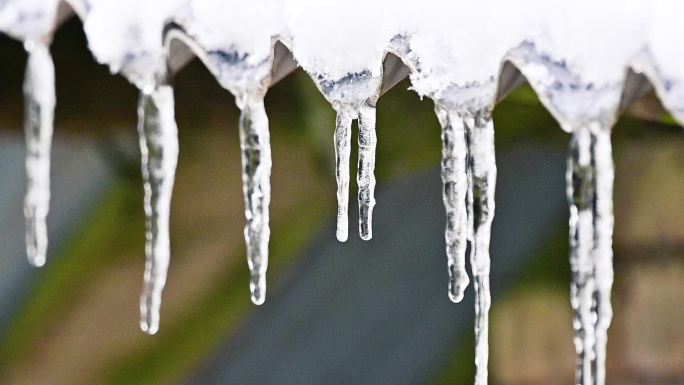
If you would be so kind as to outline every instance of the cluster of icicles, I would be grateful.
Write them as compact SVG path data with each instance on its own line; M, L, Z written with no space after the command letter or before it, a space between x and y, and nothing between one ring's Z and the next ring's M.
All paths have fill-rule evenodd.
M476 384L487 384L489 287L489 240L493 217L496 173L492 111L496 102L526 79L566 132L572 133L567 172L567 193L570 205L571 301L573 307L578 384L604 384L607 329L611 321L613 171L610 130L619 112L653 85L665 106L680 121L684 120L684 46L675 41L684 12L684 5L676 1L544 1L526 0L510 4L502 0L469 1L339 1L289 0L285 1L215 0L69 0L68 5L57 0L0 0L0 29L24 42L29 56L25 78L27 159L26 236L29 261L38 267L45 263L47 240L45 219L48 213L50 146L55 102L54 70L48 47L55 28L73 11L82 19L93 55L140 88L139 130L147 223L146 265L141 306L141 328L150 335L158 331L161 296L169 263L169 213L178 149L171 78L195 55L201 59L222 86L234 94L241 112L239 128L242 156L246 222L245 230L252 302L259 305L265 301L268 254L271 156L264 97L269 87L301 65L338 113L334 135L338 205L337 238L344 242L348 237L351 124L355 118L359 123L358 193L360 238L371 239L375 181L375 105L381 94L408 75L416 92L433 100L442 131L442 162L443 198L447 216L445 236L451 301L460 302L470 281L464 265L469 250L476 301Z

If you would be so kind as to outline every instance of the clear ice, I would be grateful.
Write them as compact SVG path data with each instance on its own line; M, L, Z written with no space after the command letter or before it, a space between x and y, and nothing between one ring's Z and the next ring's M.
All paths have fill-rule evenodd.
M491 298L489 281L490 265L489 247L492 223L494 215L494 197L496 181L496 169L494 145L494 130L490 108L484 108L474 112L449 109L436 103L435 110L442 127L442 163L443 199L447 216L445 235L449 277L449 297L454 302L461 302L469 280L464 266L468 241L470 243L470 260L475 292L475 341L476 385L486 385L488 376L488 347L489 311L491 304Z
M587 127L580 127L573 134L568 158L567 183L567 191L570 204L570 242L571 248L570 261L572 274L571 285L571 302L574 313L573 326L575 332L574 343L577 354L576 380L579 385L605 384L605 358L608 328L612 317L610 294L613 281L612 248L613 215L612 204L613 182L614 174L609 130L599 124L591 124Z
M242 159L242 176L245 205L245 214L247 222L244 231L244 235L247 248L247 258L251 276L250 283L251 299L254 304L259 305L264 304L266 293L266 272L268 264L268 247L270 234L269 221L269 209L271 193L270 179L272 162L270 144L269 124L264 105L263 95L246 93L235 98L241 111L239 129Z
M366 105L359 108L358 115L358 125L359 129L358 140L359 147L358 154L357 184L358 188L359 218L359 227L360 237L364 240L370 240L372 237L372 216L375 203L374 192L376 183L376 179L374 174L377 139L375 126L376 120L375 107Z
M335 170L337 185L337 201L338 205L337 214L337 225L336 236L339 242L345 242L348 238L348 210L349 198L350 164L352 118L348 112L344 110L338 110L336 120L336 128L334 134L335 164Z
M48 46L40 42L26 41L25 47L29 55L27 65L24 85L25 107L25 129L27 156L26 163L27 188L24 203L24 212L26 223L26 240L28 261L35 266L41 266L45 264L48 241L46 219L49 210L50 190L50 154L53 129L53 123L55 103L55 92L54 88L55 74L54 67Z
M490 108L483 108L465 119L467 130L468 144L470 195L468 202L472 235L470 253L470 259L475 291L475 356L476 370L475 385L486 385L488 376L488 354L489 312L491 304L491 299L489 278L490 270L490 260L489 249L492 223L494 216L495 204L494 200L497 171L495 160L494 135L494 128Z
M465 266L466 253L469 229L466 208L466 198L469 186L467 178L467 150L465 124L460 115L436 105L435 110L442 127L442 149L441 172L443 184L442 196L446 211L446 225L445 236L449 278L449 298L456 303L461 301L469 281Z
M374 195L376 180L374 173L377 142L377 138L375 126L376 120L375 107L365 103L357 108L346 106L340 106L336 107L337 112L336 125L334 136L335 158L335 170L337 185L337 200L338 204L336 237L339 241L344 242L348 239L348 211L350 174L351 126L354 119L358 119L358 160L357 177L359 212L359 235L364 240L372 240L372 216L375 203Z
M144 184L144 208L146 216L146 244L145 248L146 260L143 290L140 302L141 317L140 324L142 330L149 334L155 334L159 328L161 297L166 280L170 257L169 223L171 199L179 148L178 143L177 128L174 115L174 99L172 86L159 85L150 89L145 89L141 91L138 109L139 118L138 129L142 159L142 172Z

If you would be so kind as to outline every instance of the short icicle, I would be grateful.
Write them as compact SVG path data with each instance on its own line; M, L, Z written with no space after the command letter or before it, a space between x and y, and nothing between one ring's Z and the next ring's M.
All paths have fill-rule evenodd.
M607 338L607 332L612 316L610 297L613 280L612 253L613 214L612 199L614 173L609 130L596 123L577 129L573 135L568 163L567 180L568 198L570 202L570 237L571 251L570 260L572 272L571 301L574 312L575 345L577 356L576 383L582 385L605 385L605 358Z
M337 225L336 236L339 242L345 242L348 238L348 213L349 193L350 171L351 133L352 116L344 109L337 110L336 125L334 136L335 162L335 172L337 184L337 201L338 205L337 214Z
M259 305L264 304L266 292L266 274L268 263L268 246L270 234L269 221L269 209L271 193L270 179L272 162L271 155L269 126L262 95L246 93L237 97L237 104L241 111L239 129L243 167L242 174L246 222L244 233L247 249L247 258L251 276L250 283L251 299L254 304Z
M489 251L491 230L495 209L495 191L497 172L495 158L494 129L491 112L487 107L467 116L465 123L467 129L469 164L469 175L470 187L468 205L472 204L472 208L468 210L471 214L472 238L470 253L470 258L475 294L475 360L476 366L475 385L484 385L488 384L488 354L489 312L491 304L491 298L489 277L490 273L490 256Z
M55 102L55 91L54 86L55 76L54 65L47 45L41 42L26 41L25 47L29 55L27 65L24 84L25 110L25 129L27 156L26 163L27 188L24 203L24 212L26 223L26 243L28 260L33 265L39 267L45 264L48 241L46 219L49 210L50 190L50 158Z
M358 114L358 118L359 133L358 138L359 148L357 177L359 210L359 225L360 237L364 240L370 240L372 237L372 216L375 203L374 192L376 183L376 179L374 174L377 139L375 124L376 124L376 112L374 106L364 105L359 108Z
M142 172L144 184L144 206L146 217L146 260L144 282L140 305L141 313L141 329L148 334L155 334L159 328L161 297L166 280L170 257L169 222L171 198L179 150L177 128L174 116L174 99L172 86L166 85L159 85L151 89L141 91L138 109L139 118L138 127L142 160Z
M466 209L466 198L468 187L466 172L466 157L467 153L464 122L460 116L436 105L435 110L442 129L442 147L441 176L443 184L442 196L446 211L446 223L445 236L449 278L448 292L450 300L456 303L462 300L466 288L469 283L469 279L465 268L465 264L468 230L468 223Z

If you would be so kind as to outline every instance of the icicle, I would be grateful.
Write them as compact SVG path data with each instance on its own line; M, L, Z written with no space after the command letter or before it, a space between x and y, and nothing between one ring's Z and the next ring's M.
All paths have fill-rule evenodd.
M596 124L592 127L582 127L576 130L572 139L567 171L568 197L570 201L570 234L571 252L570 259L572 271L571 300L574 312L575 345L578 356L577 365L577 383L583 385L592 384L601 385L605 384L605 357L607 338L607 330L612 318L610 295L613 279L612 252L613 211L612 206L613 172L612 154L609 131Z
M375 203L374 192L376 181L374 174L377 139L375 128L376 118L374 106L365 105L359 108L358 115L359 137L358 135L359 147L359 154L357 176L359 211L359 227L360 235L363 240L370 240L372 237L372 216Z
M272 164L268 120L265 110L262 96L245 94L238 97L238 106L241 110L240 123L240 136L243 170L242 175L245 204L245 213L247 221L244 231L245 240L247 245L247 257L251 275L250 286L252 302L257 305L264 304L266 292L266 273L268 262L268 246L270 234L269 221L269 209L271 189L270 184L271 168Z
M376 181L374 174L377 139L375 128L376 118L374 106L365 104L358 108L354 108L344 105L336 107L337 112L336 127L334 136L336 163L337 197L338 202L337 223L337 239L344 243L348 238L348 224L349 170L351 139L351 124L353 119L358 119L359 132L358 136L359 150L357 176L359 211L359 229L360 237L364 240L370 240L372 236L372 216L375 203L374 192Z
M26 223L26 238L28 261L35 266L41 266L45 264L47 247L48 242L46 220L49 208L50 192L50 157L55 101L54 79L55 81L54 67L48 47L44 43L27 41L25 47L29 54L27 65L24 85L25 107L25 129L27 152L26 165L27 187L24 203L24 212Z
M592 366L596 357L592 356L594 352L595 337L592 317L595 313L593 302L594 282L591 255L593 240L593 217L594 179L591 155L591 134L588 128L582 127L574 133L571 143L566 177L568 198L570 202L570 244L571 248L570 261L572 273L571 290L571 303L574 311L573 326L575 331L574 342L576 351L578 355L576 374L577 383L585 385L593 384Z
M435 105L435 110L442 127L442 168L441 172L443 184L443 200L446 210L447 217L445 235L449 277L449 298L456 303L461 301L469 281L465 266L465 256L467 244L468 224L466 209L466 197L468 186L466 171L466 143L464 122L460 116L450 113L439 105Z
M348 209L349 195L350 167L351 129L352 117L344 109L339 109L337 113L336 123L336 127L334 135L334 143L336 162L337 200L338 204L337 219L337 230L336 234L338 241L345 242L348 238Z
M162 291L166 280L170 257L169 220L171 198L178 155L178 145L177 128L174 116L174 100L172 86L162 85L150 90L142 90L138 109L139 119L138 128L142 158L142 171L145 195L144 204L146 216L146 261L143 291L140 304L141 312L141 329L148 334L155 334L158 330Z
M614 277L613 266L612 238L614 221L613 214L613 191L614 169L612 157L612 149L609 130L601 129L595 135L593 150L595 169L596 196L594 224L594 236L595 242L593 259L595 265L596 283L597 289L595 296L597 303L598 316L596 330L596 358L597 362L596 385L605 385L605 368L607 337L607 331L612 319L612 309L610 300L613 281Z
M497 170L495 160L494 135L494 128L490 110L485 108L477 112L471 117L465 120L467 129L470 176L471 185L469 191L470 198L468 204L472 204L471 215L472 242L470 252L470 257L475 293L475 320L476 354L475 358L476 368L475 385L486 385L488 376L488 352L489 311L491 303L489 278L490 270L490 260L489 249L492 223L494 215L495 205L494 199Z
M490 109L484 109L474 113L448 110L436 103L435 110L442 127L442 163L443 199L447 214L447 224L445 234L449 271L449 295L452 301L459 302L469 281L465 268L465 257L467 241L471 241L470 255L475 291L476 385L486 385L488 374L488 323L491 298L489 281L490 263L489 248L491 229L494 213L494 197L497 171L495 162L494 139L494 130Z

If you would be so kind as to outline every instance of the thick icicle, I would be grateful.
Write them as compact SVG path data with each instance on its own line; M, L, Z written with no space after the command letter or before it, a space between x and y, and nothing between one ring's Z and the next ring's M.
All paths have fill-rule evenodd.
M341 108L337 113L336 123L336 127L334 135L334 143L336 162L337 200L338 204L337 215L337 225L336 236L339 241L344 242L348 239L348 211L349 193L350 171L351 128L352 118L350 114Z
M266 273L268 262L268 246L270 234L269 221L269 208L271 191L270 182L272 161L271 156L269 127L262 96L247 94L238 97L238 106L241 110L240 123L240 136L243 170L242 175L245 204L245 213L247 222L244 230L244 234L247 247L247 257L251 275L250 285L251 299L254 304L259 305L265 301L266 289Z
M174 116L174 105L173 88L167 85L162 85L150 90L145 90L141 92L138 110L139 118L138 127L142 159L142 172L144 183L144 205L146 217L146 261L143 291L140 304L141 312L141 329L148 334L155 334L159 327L159 314L161 303L161 296L166 280L170 257L169 220L171 198L178 156L178 143L177 128Z
M468 233L468 223L466 209L466 198L468 187L466 172L466 157L467 153L464 122L461 116L450 112L436 104L435 111L442 127L442 150L441 173L443 184L443 200L446 210L446 227L445 231L446 251L448 261L449 283L449 298L454 302L461 302L469 280L465 267L465 257Z
M25 128L27 155L26 164L27 188L24 203L24 211L26 223L26 240L28 261L35 266L41 266L45 263L48 242L46 220L49 208L50 192L50 154L53 129L55 98L54 82L55 78L53 62L48 48L45 44L38 42L26 42L25 47L29 54L27 65L24 85L25 107Z
M570 204L570 236L571 252L570 259L572 271L571 300L574 312L575 346L578 355L576 375L577 383L583 385L593 384L600 385L605 384L605 357L607 338L607 332L612 316L610 297L613 280L612 255L613 210L612 205L613 175L614 175L609 131L596 124L591 127L582 127L574 131L568 163L567 179Z
M470 252L470 259L475 291L475 335L476 339L475 356L476 370L475 385L484 385L488 384L488 352L489 312L491 304L491 299L489 278L490 270L490 260L489 249L492 223L495 209L495 202L494 198L497 172L495 160L494 129L490 110L485 108L464 120L467 128L470 182L468 205L472 204L471 212L472 242Z
M359 211L359 227L360 235L363 240L370 240L372 237L372 216L375 203L374 193L376 182L374 173L377 139L375 126L376 122L375 107L366 105L359 108L358 115L358 121L359 133L358 138L359 148L359 152L357 176Z

